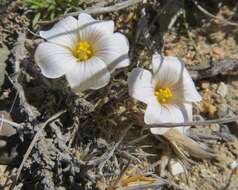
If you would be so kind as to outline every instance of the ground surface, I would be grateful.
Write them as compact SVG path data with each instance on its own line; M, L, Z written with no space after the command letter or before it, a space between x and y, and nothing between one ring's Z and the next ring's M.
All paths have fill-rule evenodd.
M177 56L184 62L193 75L197 88L204 98L201 103L194 105L195 119L206 120L228 117L233 117L238 114L238 25L238 5L235 0L223 1L197 2L216 18L211 17L207 12L199 10L193 1L185 1L184 5L177 0L171 1L148 1L122 10L95 16L101 19L113 19L116 23L116 30L126 34L130 42L131 49L130 56L132 63L130 67L115 72L109 85L97 91L88 91L79 95L74 94L68 86L64 78L54 80L45 78L41 73L33 58L35 49L42 40L37 35L39 30L53 25L38 24L32 28L34 14L21 3L14 1L3 1L0 9L0 117L21 124L17 127L18 134L13 129L12 136L7 139L2 139L3 131L0 131L0 188L5 189L15 188L24 190L33 189L128 189L132 186L155 184L162 189L196 189L200 190L225 189L233 190L238 189L238 125L235 121L225 124L217 123L209 125L192 127L189 137L209 148L218 156L212 159L203 159L195 158L186 154L187 159L183 157L164 139L159 139L151 135L144 125L143 118L144 105L134 101L128 96L126 79L129 71L136 66L150 68L151 54L155 51L159 51L163 54ZM184 172L178 175L173 175L172 159L182 163ZM23 163L23 167L18 176L20 163L31 142L34 147ZM83 8L94 6L95 0L90 4L82 4ZM12 129L12 125L1 123L1 127ZM36 134L40 136L34 142L33 138ZM110 6L118 1L108 1ZM38 129L45 127L41 134ZM150 35L144 35L147 31Z

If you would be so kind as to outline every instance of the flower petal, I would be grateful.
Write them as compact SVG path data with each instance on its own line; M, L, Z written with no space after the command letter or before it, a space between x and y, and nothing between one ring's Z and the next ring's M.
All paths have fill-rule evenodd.
M87 61L74 64L70 71L66 73L66 77L71 87L76 91L83 91L89 89L97 89L101 88L105 86L109 83L110 79L110 72L107 70L106 65L102 60L96 57L93 57Z
M67 47L72 49L73 48L74 48L78 40L78 20L71 16L68 16L54 25L50 30L46 31L40 31L40 36L50 42Z
M177 83L177 85L172 88L173 93L174 93L176 98L178 101L193 102L201 101L202 99L200 95L196 89L196 88L193 81L186 68L184 68L183 75L182 79Z
M35 61L39 66L40 67L43 74L45 76L49 78L56 78L60 77L66 73L77 61L70 50L61 46L52 43L44 42L46 43L41 43L37 48L35 54Z
M202 99L200 95L196 89L196 88L192 79L187 70L188 69L184 69L183 77L184 89L184 93L185 101L192 102L199 101L203 100Z
M187 120L184 122L189 122L191 121L192 123L193 119L193 113L192 104L190 103L185 103L183 104L186 110L187 114ZM187 133L185 132L191 127L189 126L185 126L181 127L176 128L183 134Z
M152 74L147 70L140 68L134 68L130 74L129 73L128 79L129 95L134 98L145 103L148 103L153 96L154 98L154 88L151 82L152 80Z
M167 107L163 106L162 106L157 102L151 102L147 107L144 118L145 123L149 125L156 124L167 123L169 122L174 123L178 123L186 121L188 121L189 117L188 111L184 105L168 105ZM171 128L156 127L158 128L151 128L151 132L154 134L162 134L168 131ZM182 133L183 129L184 128L179 127L177 127Z
M94 45L95 43L96 42L105 36L110 36L113 34L114 28L114 22L110 20L108 21L100 21L96 20L91 22L84 21L86 22L82 25L82 22L80 25L80 19L79 21L80 28L79 30L79 34L80 40L89 42L89 43Z
M183 71L184 66L183 65L176 57L168 56L162 57L162 56L158 54L154 54L152 60L152 66L154 75L154 79L156 83L160 86L172 86L174 85L181 79Z
M91 15L85 13L81 13L80 15L79 13L78 19L78 23L79 27L83 27L83 26L92 22L93 22L97 21L92 17L91 16Z
M128 55L129 49L129 43L127 39L123 34L119 33L114 33L113 35L107 36L96 42L95 47L95 51L98 57L100 57L108 66L109 70L113 71L114 69L128 66L130 63Z
M153 74L156 74L158 72L161 65L164 60L164 57L161 55L157 53L154 53L152 57L152 68Z

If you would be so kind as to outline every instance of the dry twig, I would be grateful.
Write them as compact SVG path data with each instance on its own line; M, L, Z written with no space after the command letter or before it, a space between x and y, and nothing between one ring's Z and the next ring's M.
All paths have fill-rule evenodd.
M209 12L201 6L200 6L196 0L192 0L194 4L195 4L198 9L206 15L210 17L220 21L224 23L225 24L233 26L236 26L237 28L238 24L238 23L232 22L227 20L220 17L218 17Z
M164 181L160 181L160 180L154 183L148 184L142 184L129 187L121 188L119 189L122 190L138 190L149 189L151 188L156 189L160 188L165 185L168 185L168 183Z
M177 127L192 126L196 126L201 125L201 126L213 124L219 123L217 124L222 124L234 122L238 120L238 116L233 116L235 117L224 118L211 120L201 121L188 122L176 123L166 123L156 124L152 124L149 126L146 127L151 128L162 127L169 128Z
M121 136L119 140L113 147L110 151L111 152L106 152L103 156L104 158L102 162L100 163L98 167L100 171L100 173L102 173L102 169L103 169L106 163L113 155L115 151L121 143L124 138L127 134L128 130L132 127L130 126L123 131Z
M61 115L67 111L64 111L66 110L62 111L56 114L47 120L37 132L28 148L27 152L26 152L22 161L19 168L18 169L15 182L16 183L19 178L20 175L24 165L30 154L36 142L44 129L48 124L56 119Z
M238 60L236 59L225 58L214 62L211 63L213 64L204 64L204 63L190 67L189 66L189 71L191 75L194 80L199 80L207 78L212 78L218 75L223 76L228 76L228 75L232 76L236 76L238 72Z
M6 123L13 126L18 128L22 126L21 124L14 122L8 120L3 118L0 118L1 124L4 123Z
M107 13L121 10L127 8L136 4L137 4L143 0L126 0L128 1L124 1L111 6L103 7L94 7L88 8L84 10L76 12L72 12L64 15L62 15L50 21L40 21L37 23L42 24L50 24L55 22L67 16L77 16L81 13L96 14L103 14Z
M18 36L17 41L15 44L14 50L14 54L15 62L14 60L15 68L15 73L13 79L8 75L7 75L9 79L13 85L16 90L20 100L20 103L24 109L27 113L30 121L34 120L39 114L35 107L29 104L26 98L24 89L20 82L20 78L22 74L22 70L20 69L21 61L26 57L27 53L27 51L25 47L26 35L25 33L20 33Z

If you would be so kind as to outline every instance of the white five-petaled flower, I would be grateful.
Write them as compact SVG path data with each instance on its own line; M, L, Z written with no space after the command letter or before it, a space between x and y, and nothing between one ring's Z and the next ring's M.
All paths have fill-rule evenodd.
M41 37L47 40L39 45L35 53L35 60L41 69L43 75L49 78L57 78L65 75L70 86L77 91L82 91L88 89L98 89L103 87L109 83L110 79L110 72L117 68L124 67L129 65L128 53L129 49L129 44L127 38L120 33L113 33L114 29L114 21L101 21L93 19L90 15L83 13L79 15L78 20L73 17L69 16L55 24L50 30L40 32Z
M166 123L170 122L175 123L190 121L192 120L192 102L196 102L201 100L201 97L197 91L193 82L187 70L181 62L175 57L170 56L164 57L158 54L154 54L152 60L152 68L153 74L147 70L141 68L137 68L133 69L128 78L129 92L130 96L148 105L145 112L144 119L145 123L149 125L161 123ZM151 128L151 132L154 134L163 134L169 130L169 128ZM179 127L180 132L184 132L184 128Z

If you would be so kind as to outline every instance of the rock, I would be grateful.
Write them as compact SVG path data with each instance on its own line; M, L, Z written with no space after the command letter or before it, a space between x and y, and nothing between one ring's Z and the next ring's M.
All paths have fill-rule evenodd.
M222 103L218 105L217 113L218 117L221 117L219 118L224 117L228 114L229 109L228 105L226 103Z
M0 165L14 165L19 164L22 158L21 158L23 154L20 153L23 151L25 152L22 147L23 143L22 135L20 131L20 128L18 128L7 123L1 121L0 126ZM11 117L9 113L5 111L0 111L0 117L9 121L12 121Z
M208 89L210 87L210 83L207 81L202 81L201 86L202 89Z
M213 49L212 47L212 52L214 57L216 60L221 59L225 57L224 50L223 48L218 47L214 47Z
M220 130L220 125L216 123L217 124L212 124L211 123L210 128L212 131L219 132Z
M184 172L184 169L182 165L178 162L174 160L171 160L169 164L169 169L172 175L174 176L180 174Z
M5 77L5 69L6 65L5 61L7 60L10 53L10 52L6 46L1 47L0 45L0 87L3 85Z
M203 105L204 111L207 112L210 118L213 118L216 112L217 112L217 108L213 105L208 102L205 102L204 100Z
M212 90L216 90L218 86L217 84L212 84L210 85L211 89Z
M209 170L204 168L201 168L200 173L200 174L203 178L207 178L206 179L210 177L211 178L216 178L216 176L213 172L212 174L212 171Z
M234 161L233 162L229 164L229 167L232 169L238 168L238 162Z
M222 82L221 82L218 87L217 92L217 93L223 97L223 98L227 96L226 95L228 94L228 89L226 84Z
M7 166L5 165L0 165L0 189L3 188L4 184L6 184L7 180L9 179L7 175L6 176Z

